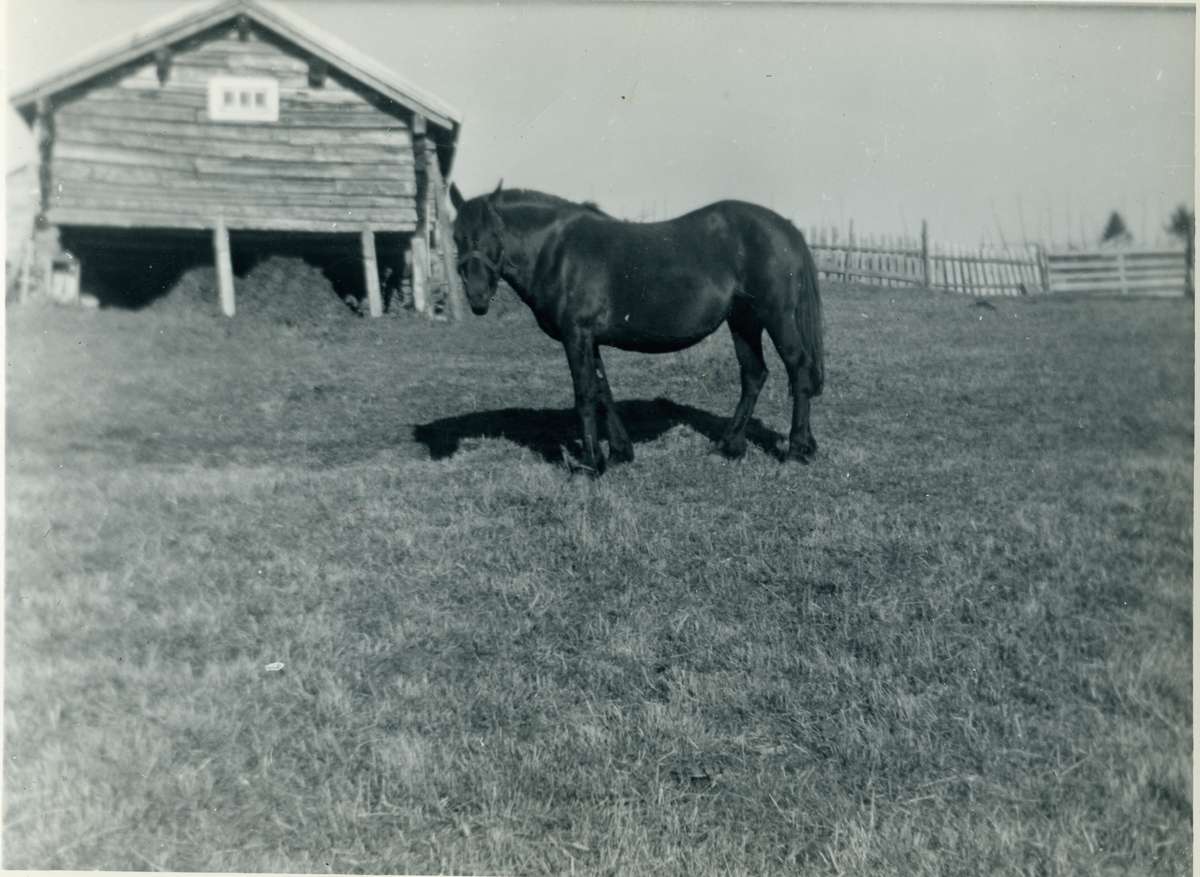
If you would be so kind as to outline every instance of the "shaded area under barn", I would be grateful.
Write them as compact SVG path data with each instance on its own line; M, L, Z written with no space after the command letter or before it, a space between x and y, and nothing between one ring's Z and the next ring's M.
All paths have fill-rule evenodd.
M210 232L173 229L140 229L134 234L128 230L97 227L66 227L61 230L61 247L77 256L86 267L81 282L83 292L95 296L102 306L137 309L150 305L172 291L186 273L202 267L215 268ZM259 264L271 258L302 260L320 271L340 299L358 309L363 303L365 282L359 235L304 232L230 231L230 238L233 275L242 280ZM376 232L376 247L384 309L399 305L403 297L401 285L405 274L405 254L410 244L408 235ZM213 312L218 312L220 304L215 286L212 295Z

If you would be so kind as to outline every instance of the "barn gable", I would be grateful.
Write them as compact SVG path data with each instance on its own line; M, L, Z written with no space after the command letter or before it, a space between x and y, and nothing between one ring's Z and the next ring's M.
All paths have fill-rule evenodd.
M256 0L229 0L183 11L15 93L10 100L37 132L40 156L41 224L56 227L189 229L228 234L228 229L285 232L362 233L365 259L374 245L364 237L379 232L413 235L415 256L428 261L432 229L444 220L444 180L452 165L461 113L273 3Z

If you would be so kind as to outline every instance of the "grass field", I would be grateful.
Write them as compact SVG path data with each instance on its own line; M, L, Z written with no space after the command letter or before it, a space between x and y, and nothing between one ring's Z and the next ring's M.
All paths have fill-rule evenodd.
M605 355L638 459L594 480L570 474L576 429L565 357L523 311L446 325L395 317L296 327L168 313L14 308L8 312L4 868L529 874L1187 874L1192 864L1191 598L1194 314L1191 301L973 299L825 284L827 391L814 405L815 464L784 467L773 457L787 424L786 379L774 354L748 457L733 464L707 453L736 402L738 377L727 332L677 356Z

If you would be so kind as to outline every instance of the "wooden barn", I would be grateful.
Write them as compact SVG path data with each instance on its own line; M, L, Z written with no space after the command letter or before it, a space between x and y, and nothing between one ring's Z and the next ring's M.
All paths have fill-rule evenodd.
M453 163L462 114L366 56L269 0L228 0L186 9L12 94L10 100L35 133L39 151L39 207L33 238L38 242L24 272L53 274L52 260L66 248L80 258L86 279L89 253L146 253L148 248L212 247L221 305L227 315L236 312L233 266L239 247L284 238L300 250L350 246L371 315L382 314L381 278L411 277L412 304L419 310L430 309L430 277L444 281L450 310L458 310L445 184Z

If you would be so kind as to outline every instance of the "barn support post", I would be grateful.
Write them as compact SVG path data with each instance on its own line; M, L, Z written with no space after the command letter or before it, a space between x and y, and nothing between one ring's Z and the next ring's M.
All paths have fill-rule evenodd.
M33 134L37 145L38 157L39 207L35 226L39 231L47 226L46 215L52 205L53 189L53 148L55 137L55 122L52 103L44 98L37 101L36 105Z
M450 219L450 208L446 185L443 181L434 156L433 165L436 184L436 208L438 227L439 254L442 261L444 275L446 279L446 289L447 309L451 320L458 321L462 319L464 313L463 302L463 293L460 286L457 268L457 258Z
M411 243L412 267L412 288L414 309L417 313L426 314L429 308L428 302L429 260L428 244L424 236L418 232L413 237Z
M59 250L59 230L51 225L47 217L53 202L53 175L52 166L55 129L54 107L50 100L43 98L36 101L33 131L38 153L39 201L29 245L28 269L22 281L22 300L50 296L53 261Z
M234 280L228 229L222 216L217 219L213 233L216 268L221 308L223 313L229 317L233 317L235 313Z
M413 148L417 187L416 197L417 217L417 226L411 241L413 306L417 313L433 316L433 304L430 297L431 262L430 257L430 213L431 201L427 135L427 120L421 113L413 113L412 124Z
M381 290L376 252L374 231L370 225L366 225L361 232L361 241L364 276L370 316L374 318L382 316L383 311Z
M460 321L464 314L464 296L459 279L457 267L457 254L451 224L449 220L449 202L444 185L439 190L438 212L441 231L439 235L440 251L444 266L447 285L447 302L451 320Z
M450 211L447 186L442 175L437 156L436 148L426 144L427 177L433 198L430 206L434 213L438 231L437 237L439 254L442 264L446 285L446 307L450 319L456 321L461 320L464 312L461 290L459 286L452 230L449 219Z

